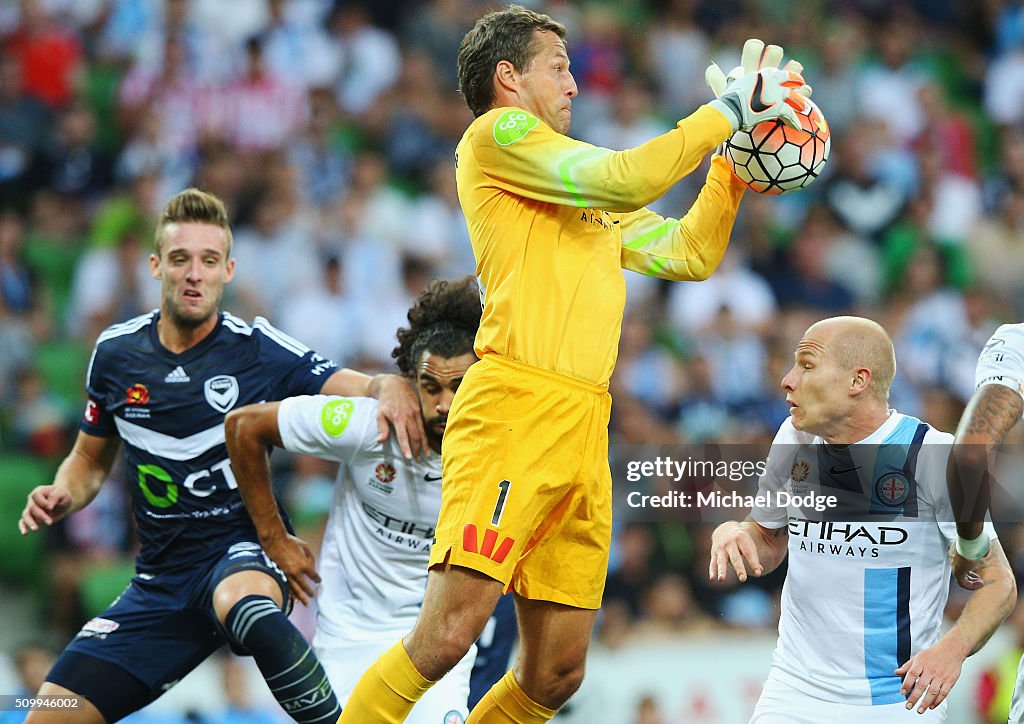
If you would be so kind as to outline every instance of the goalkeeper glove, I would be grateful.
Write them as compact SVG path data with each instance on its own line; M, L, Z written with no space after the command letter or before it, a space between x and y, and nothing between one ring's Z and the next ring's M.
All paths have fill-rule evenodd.
M798 62L792 59L779 71L777 67L784 54L780 46L773 45L765 46L762 40L750 39L744 45L740 66L735 67L727 77L714 62L706 70L706 81L716 95L716 100L708 104L723 112L733 125L733 130L746 129L762 121L780 118L789 125L799 129L799 124L793 109L803 110L804 104L802 98L811 96L811 88L803 80L801 73L804 67ZM757 75L763 73L759 90Z

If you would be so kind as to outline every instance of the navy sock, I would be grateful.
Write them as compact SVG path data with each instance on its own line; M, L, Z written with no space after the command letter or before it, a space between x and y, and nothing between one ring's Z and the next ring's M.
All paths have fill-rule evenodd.
M234 640L252 654L271 691L284 710L298 723L335 722L341 710L327 677L315 654L301 634L272 600L266 596L251 595L243 598L234 605L226 617L225 626Z

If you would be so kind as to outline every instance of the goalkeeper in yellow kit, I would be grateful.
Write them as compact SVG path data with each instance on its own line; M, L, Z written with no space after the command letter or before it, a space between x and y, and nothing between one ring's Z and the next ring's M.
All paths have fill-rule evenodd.
M468 722L546 722L580 685L591 631L604 588L611 533L611 478L607 460L608 384L615 362L625 299L623 268L672 280L693 281L707 279L723 257L744 188L720 157L713 158L707 180L692 208L681 220L666 219L644 208L689 172L736 130L778 117L793 125L807 89L793 61L780 71L781 49L751 40L744 49L744 63L727 78L713 65L707 79L718 97L665 134L635 149L616 153L568 138L571 102L577 94L561 25L546 16L514 5L481 18L462 41L458 62L460 88L476 118L457 147L457 183L477 262L484 307L475 345L480 361L467 372L450 411L443 449L443 493L426 592L416 627L364 673L341 717L340 722L400 722L426 689L462 659L481 632L504 589L514 590L522 644L515 665L471 711Z

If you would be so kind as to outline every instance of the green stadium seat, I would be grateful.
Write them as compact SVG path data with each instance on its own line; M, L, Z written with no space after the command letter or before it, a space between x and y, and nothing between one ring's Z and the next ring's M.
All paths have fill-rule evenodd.
M43 553L43 535L38 533L26 536L21 535L17 523L24 508L27 495L34 487L51 483L54 471L54 464L26 455L3 453L0 457L0 578L13 582L34 585L38 582Z

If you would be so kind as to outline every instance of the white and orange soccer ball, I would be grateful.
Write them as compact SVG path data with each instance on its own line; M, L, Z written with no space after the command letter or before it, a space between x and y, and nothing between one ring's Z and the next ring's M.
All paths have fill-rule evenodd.
M765 121L747 131L739 130L726 142L725 157L736 176L755 192L775 195L789 192L809 186L823 169L830 153L830 130L822 112L811 100L805 98L805 109L796 112L802 128L798 130L785 125L781 120Z

